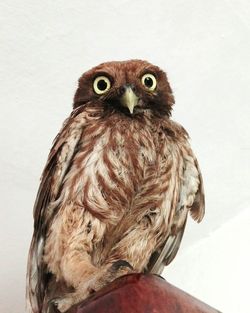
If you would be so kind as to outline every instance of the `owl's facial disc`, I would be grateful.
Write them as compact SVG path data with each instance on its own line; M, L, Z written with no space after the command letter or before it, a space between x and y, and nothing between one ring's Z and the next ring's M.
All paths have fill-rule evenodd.
M139 98L136 94L135 94L133 89L134 89L133 85L126 85L122 87L122 95L120 98L120 102L122 105L123 106L129 109L129 110L132 115L135 107L136 106L137 106Z

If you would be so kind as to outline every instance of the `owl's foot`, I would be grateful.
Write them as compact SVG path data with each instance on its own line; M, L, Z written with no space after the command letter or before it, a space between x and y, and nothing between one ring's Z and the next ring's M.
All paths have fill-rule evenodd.
M62 313L66 312L70 307L74 304L72 300L73 300L73 299L67 296L66 297L62 297L53 299L49 302L52 304Z
M91 294L95 292L95 290L90 287L92 285L89 281L88 283L80 284L76 291L71 293L65 294L64 296L52 299L50 302L51 303L62 313L66 312L74 305L84 300Z
M66 312L69 308L87 298L89 295L105 286L110 282L121 276L134 272L133 268L127 261L121 260L117 260L119 261L114 262L111 266L100 269L99 273L95 275L95 276L84 282L78 286L75 292L67 294L63 297L52 299L50 302L62 313Z
M96 291L100 289L117 278L125 275L134 272L134 270L130 263L124 260L119 260L117 261L116 261L110 266L105 269L99 277L97 277L97 278L92 286L92 289Z

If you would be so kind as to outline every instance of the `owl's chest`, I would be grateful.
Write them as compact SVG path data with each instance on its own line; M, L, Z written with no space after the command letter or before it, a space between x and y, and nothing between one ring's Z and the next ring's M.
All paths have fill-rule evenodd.
M128 127L107 127L101 135L97 136L92 136L90 140L82 145L79 157L81 165L80 167L84 174L88 176L93 173L100 185L101 176L105 180L109 180L111 184L113 184L117 186L123 184L138 184L143 177L148 168L154 168L155 171L161 162L162 152L166 144L159 133L154 129L148 125L134 124L130 125L125 125ZM82 153L85 158L80 158ZM76 155L76 164L78 158Z
M133 124L102 125L94 130L86 130L80 143L72 166L67 175L66 184L73 192L73 197L85 206L90 208L99 207L99 211L106 211L113 206L118 210L128 208L135 197L145 186L150 178L157 176L160 172L165 158L164 153L167 144L163 137L164 135L155 127L139 123L131 123Z

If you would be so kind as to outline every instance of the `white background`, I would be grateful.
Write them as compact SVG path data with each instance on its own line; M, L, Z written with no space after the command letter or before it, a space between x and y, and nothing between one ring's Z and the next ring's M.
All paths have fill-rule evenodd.
M206 192L206 217L199 226L190 220L179 255L163 274L169 281L225 312L250 312L248 302L250 254L249 250L250 222L249 206L250 194L250 161L250 99L249 95L250 77L250 2L246 0L199 0L164 0L152 1L126 0L114 1L53 0L33 1L3 0L0 5L1 23L0 34L1 38L0 93L1 97L0 128L1 132L0 175L1 208L0 215L1 230L0 269L0 311L4 313L23 313L26 263L28 248L32 233L32 208L41 173L52 141L65 117L69 114L78 77L86 70L104 61L137 58L146 59L158 65L167 71L176 99L173 117L188 130L203 173Z

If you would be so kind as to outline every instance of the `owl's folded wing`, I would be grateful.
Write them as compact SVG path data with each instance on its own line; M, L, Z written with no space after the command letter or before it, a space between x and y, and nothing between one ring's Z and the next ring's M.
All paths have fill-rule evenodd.
M199 166L197 160L188 144L187 146L183 147L183 156L184 162L183 175L179 189L179 200L178 205L174 208L174 212L170 230L168 234L164 245L152 256L149 267L149 272L157 274L161 274L165 266L169 264L174 259L179 248L185 228L188 212L196 222L200 222L205 214L205 204L203 182Z
M40 312L42 305L46 283L48 279L44 265L42 261L44 242L48 228L57 210L56 206L50 206L52 201L55 203L65 176L77 149L77 145L81 137L83 129L86 123L86 115L82 107L73 110L69 118L65 121L61 130L55 139L42 175L40 185L36 199L33 212L34 216L34 232L29 252L27 272L27 287L26 291L27 307L31 312Z

